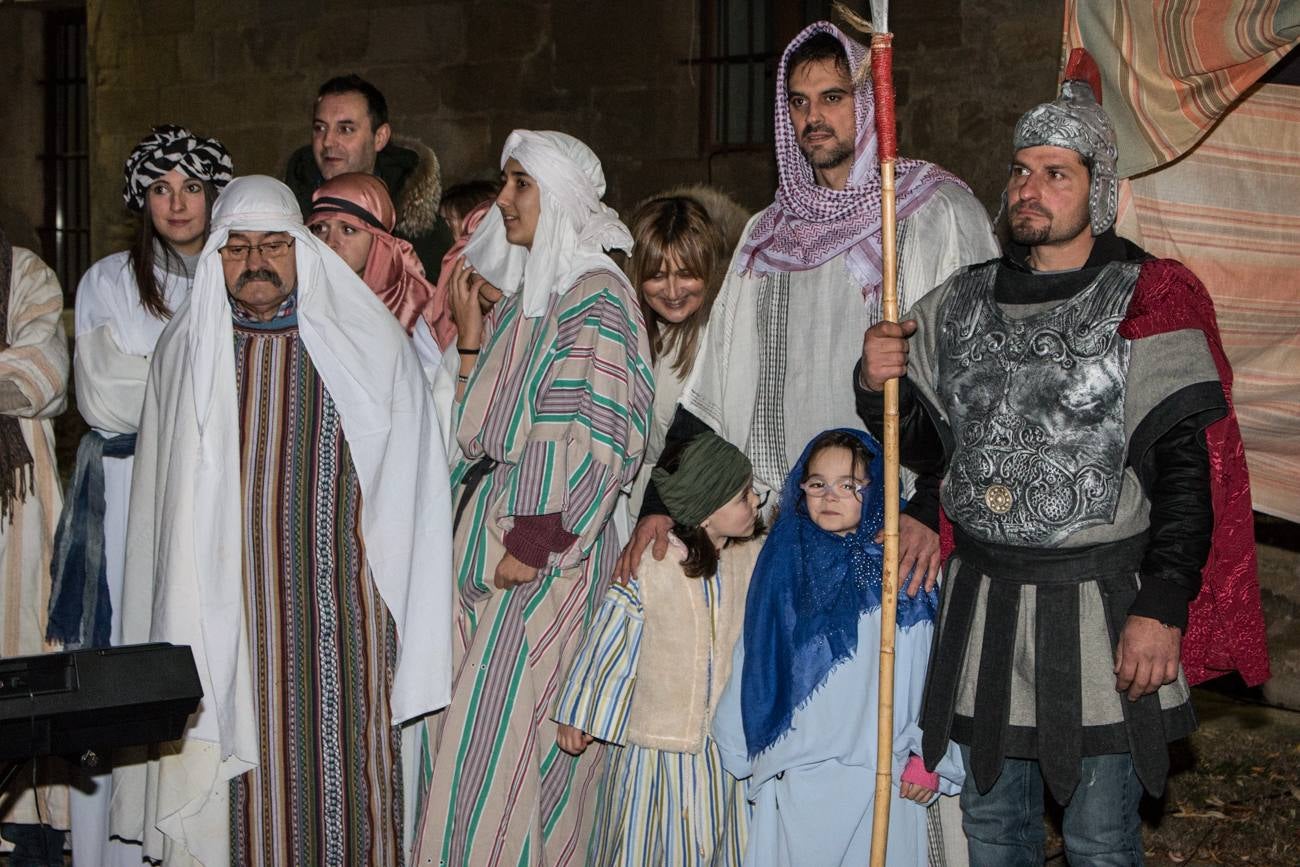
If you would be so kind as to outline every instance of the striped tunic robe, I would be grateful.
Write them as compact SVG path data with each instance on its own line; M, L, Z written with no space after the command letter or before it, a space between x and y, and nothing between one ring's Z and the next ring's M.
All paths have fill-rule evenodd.
M240 413L241 482L245 532L244 551L245 604L259 738L259 766L231 781L231 856L240 865L402 865L402 793L398 735L390 720L389 700L396 654L396 628L368 570L360 527L361 488L335 406L299 337L295 316L290 312L268 323L235 322L235 352Z
M743 628L747 590L762 541L727 546L716 573L695 579L686 576L679 562L686 551L675 543L661 562L646 550L635 578L626 585L612 584L577 654L556 708L555 721L575 727L605 744L606 766L599 793L595 827L585 864L589 867L723 867L742 864L750 809L743 784L724 769L724 757L710 734L715 708L732 671L733 649Z
M67 340L61 321L63 296L56 274L31 251L14 246L7 296L8 302L8 331L0 335L0 387L5 391L6 415L14 416L33 462L20 470L19 490L26 494L10 503L8 517L0 517L0 658L45 653L45 641L53 539L63 500L56 458L52 419L64 411L69 368ZM18 774L0 794L0 821L18 823L43 822L61 830L68 828L68 773L62 760L36 761L34 771ZM32 786L33 774L39 785Z
M415 863L485 867L496 865L583 865L603 758L598 744L576 759L557 748L552 711L570 662L606 591L619 548L611 519L620 491L632 482L645 448L653 386L646 335L635 297L622 276L598 270L584 276L565 293L553 295L545 315L524 318L519 293L499 304L460 410L458 439L465 456L453 471L454 563L458 592L454 633L454 682L451 706L429 724L432 776L418 831ZM505 552L503 536L516 516L557 514L577 542L554 556L533 582L503 591L493 586L494 571Z

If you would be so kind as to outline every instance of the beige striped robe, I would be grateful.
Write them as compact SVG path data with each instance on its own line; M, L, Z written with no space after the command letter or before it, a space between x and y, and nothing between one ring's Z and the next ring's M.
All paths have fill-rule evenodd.
M44 652L53 537L64 499L57 468L51 419L64 410L70 363L67 340L62 324L63 296L56 274L29 250L13 247L8 326L0 352L0 412L19 418L19 425L33 459L32 486L23 502L15 505L12 522L0 520L0 656L7 657ZM24 770L4 794L2 822L36 823L38 806L30 790L31 774ZM41 785L40 819L56 828L67 828L67 790L62 784ZM51 783L50 774L63 774L61 762L51 762L48 768L38 764L38 778Z

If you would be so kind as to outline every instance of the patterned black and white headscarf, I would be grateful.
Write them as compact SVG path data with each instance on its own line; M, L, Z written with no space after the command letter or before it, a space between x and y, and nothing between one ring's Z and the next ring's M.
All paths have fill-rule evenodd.
M175 168L187 177L213 182L218 192L233 178L233 165L229 154L222 143L214 138L203 138L178 125L159 125L135 147L125 163L123 196L127 207L135 211L143 211L145 191L152 182Z

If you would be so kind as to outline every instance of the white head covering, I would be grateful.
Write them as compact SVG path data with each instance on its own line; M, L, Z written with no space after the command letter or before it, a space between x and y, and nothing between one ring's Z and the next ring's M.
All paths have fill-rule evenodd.
M219 251L232 231L285 232L295 238L298 328L302 343L336 405L362 491L361 530L375 583L398 628L399 654L391 698L394 724L447 704L450 690L450 494L445 454L433 404L410 340L393 315L342 259L306 229L295 195L282 182L263 175L234 178L213 206L211 231L199 260L188 305L176 313L153 368L166 381L190 377L199 466L192 473L175 471L158 485L192 486L192 496L206 507L189 545L181 548L191 550L195 561L157 564L157 573L182 582L180 574L192 569L201 608L207 696L204 702L216 715L205 713L194 730L199 738L221 741L223 756L251 752L239 721L249 676L246 650L240 646L242 624L241 539L239 515L239 415L236 386L232 314ZM172 417L162 423L182 430L189 424ZM183 398L173 412L181 416L187 409Z
M516 130L507 138L501 157L501 168L512 156L539 183L540 213L531 249L508 243L500 210L492 207L475 231L463 252L470 263L483 277L507 295L523 289L522 310L528 318L544 314L552 293L565 293L582 274L599 269L621 274L621 270L603 251L615 249L631 252L634 239L615 211L601 203L606 183L599 159L583 142L561 132Z
M205 428L213 407L214 377L227 371L224 360L218 361L233 340L227 289L219 249L225 246L232 231L267 232L285 232L293 237L300 307L323 282L337 288L364 286L342 259L306 229L296 197L284 183L266 176L250 175L232 180L213 205L210 232L196 267L195 280L191 294L191 321L204 323L204 327L192 329L190 336L190 360L195 381L194 396L200 429Z

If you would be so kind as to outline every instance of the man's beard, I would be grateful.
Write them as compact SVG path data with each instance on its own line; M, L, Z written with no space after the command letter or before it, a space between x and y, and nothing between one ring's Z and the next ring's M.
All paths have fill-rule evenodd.
M851 158L854 150L852 143L845 143L834 137L835 147L828 151L817 152L805 143L804 137L813 133L828 133L835 137L835 132L831 128L824 126L810 126L804 130L803 135L798 142L801 151L814 169L824 170L838 167Z
M234 288L235 293L242 290L248 283L257 280L268 282L277 289L283 288L282 280L276 272L266 268L252 270L245 270L237 279Z
M1070 240L1076 237L1090 225L1090 218L1086 207L1081 218L1076 220L1071 224L1058 227L1055 216L1040 206L1018 205L1011 210L1008 221L1008 225L1012 241L1018 244L1031 247L1051 242ZM1046 222L1038 223L1019 223L1017 217L1023 213L1035 213L1046 218Z
M1046 223L1036 224L1025 223L1020 225L1013 216L1009 222L1011 240L1018 244L1031 247L1039 245L1047 241L1050 235L1052 225L1050 221Z

